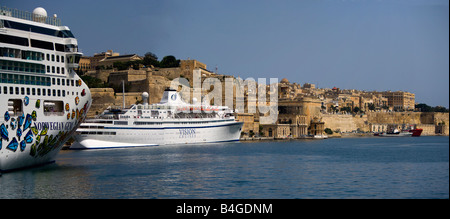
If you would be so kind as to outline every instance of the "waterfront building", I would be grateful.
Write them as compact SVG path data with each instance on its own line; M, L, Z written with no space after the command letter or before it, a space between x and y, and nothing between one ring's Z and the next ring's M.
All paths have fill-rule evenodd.
M318 136L322 136L324 134L325 124L320 118L316 117L314 117L311 121L309 130L309 134L311 135Z
M318 105L318 101L312 101L311 98L298 98L300 99L288 100L290 99L279 100L278 105L278 118L276 123L272 124L262 125L262 130L261 130L265 137L273 137L277 139L290 138L298 138L306 136L308 133L308 118L312 112L314 114L319 114L320 106Z
M240 122L243 122L242 133L241 131L241 136L245 136L252 137L255 135L259 135L259 120L255 118L255 114L251 113L237 113L236 120Z

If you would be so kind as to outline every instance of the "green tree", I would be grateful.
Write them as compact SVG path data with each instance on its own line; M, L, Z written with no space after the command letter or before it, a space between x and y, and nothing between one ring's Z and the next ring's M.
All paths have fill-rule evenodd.
M139 68L142 63L142 61L138 60L134 60L136 61L119 62L115 62L113 63L113 67L118 69L119 71L123 70L127 70L128 68L133 67L133 69L138 70L139 70Z
M433 107L433 111L436 112L449 112L449 109L446 108L442 106L435 106L437 107Z
M120 62L118 61L113 63L113 67L118 69L119 71L128 69L129 65L125 62Z
M180 61L181 60L177 60L174 56L170 55L168 56L166 56L161 60L160 65L161 68L168 68L175 67L179 67Z
M351 107L346 106L348 107L343 107L339 110L342 112L350 112L348 113L352 112Z
M155 67L159 67L160 65L160 61L159 63L158 58L154 53L150 52L146 52L148 53L145 53L142 64L143 64L148 67L152 65Z
M98 78L93 77L86 75L82 75L84 76L80 76L82 80L86 83L89 88L102 88L106 87L102 80Z
M419 109L419 111L424 112L432 112L432 107L427 105L428 104L420 103L418 104L417 105L416 103L415 108Z

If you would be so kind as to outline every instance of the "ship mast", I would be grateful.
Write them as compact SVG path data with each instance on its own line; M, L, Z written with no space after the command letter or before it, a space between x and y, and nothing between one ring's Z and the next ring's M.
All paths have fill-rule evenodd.
M123 95L123 109L125 109L125 87L124 80L122 80L122 85L123 85L122 89L123 87L123 93L122 91Z

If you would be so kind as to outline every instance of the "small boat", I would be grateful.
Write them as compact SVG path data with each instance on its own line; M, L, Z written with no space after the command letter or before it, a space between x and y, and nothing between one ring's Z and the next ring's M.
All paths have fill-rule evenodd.
M412 136L413 133L408 131L403 130L401 131L397 130L399 129L394 129L393 131L389 132L385 132L378 135L378 136L387 137L408 137Z
M329 137L326 135L314 135L314 138L317 139L326 139Z
M412 129L408 131L411 132L413 137L419 137L423 131L423 129L421 129L415 128L417 129Z

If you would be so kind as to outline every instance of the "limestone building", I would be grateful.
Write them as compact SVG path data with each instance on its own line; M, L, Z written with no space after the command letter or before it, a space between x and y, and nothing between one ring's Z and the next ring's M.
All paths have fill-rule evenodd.
M142 60L143 58L139 56L136 54L129 54L125 55L109 56L108 56L99 61L98 60L97 66L102 66L105 68L113 68L115 62L125 62Z
M379 92L381 93L383 97L387 98L388 102L388 106L393 108L395 110L414 110L415 108L415 94L407 92L401 91L397 91L393 92L389 91L384 91L386 92Z
M118 53L114 53L113 50L108 50L105 52L93 54L95 55L91 57L89 57L90 61L90 69L92 70L96 70L99 65L99 62L102 60L107 57L115 56L119 56L120 54Z

